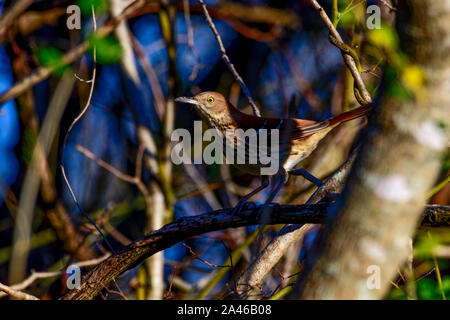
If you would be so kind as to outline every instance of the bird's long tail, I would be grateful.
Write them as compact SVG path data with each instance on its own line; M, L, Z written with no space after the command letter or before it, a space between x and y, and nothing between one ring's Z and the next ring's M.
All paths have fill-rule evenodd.
M326 130L330 130L334 127L344 122L358 118L363 116L367 114L370 110L370 106L366 105L349 111L323 121L308 125L299 126L299 134L295 134L295 138L299 138L306 137L321 131Z
M367 114L370 110L370 105L365 105L367 106L362 106L358 108L354 109L331 118L327 120L324 120L329 122L329 126L334 126L340 124L340 123L355 119L363 116Z

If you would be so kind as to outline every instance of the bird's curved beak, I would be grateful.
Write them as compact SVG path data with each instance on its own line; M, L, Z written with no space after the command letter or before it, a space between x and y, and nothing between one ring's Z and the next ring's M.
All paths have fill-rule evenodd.
M201 103L195 99L191 97L179 97L174 100L174 101L179 102L181 102L196 105L201 106Z

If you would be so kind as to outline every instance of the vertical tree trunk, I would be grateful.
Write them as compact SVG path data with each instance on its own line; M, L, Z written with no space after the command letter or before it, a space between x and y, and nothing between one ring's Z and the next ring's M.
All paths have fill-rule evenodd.
M400 0L398 8L398 31L403 51L423 70L426 78L425 95L419 95L413 100L396 100L383 91L380 103L373 111L365 137L363 147L351 173L342 198L335 207L335 217L326 226L319 236L314 250L306 261L305 270L289 298L312 299L376 299L383 298L398 267L405 262L410 251L409 242L414 233L420 214L423 210L426 195L434 183L441 165L443 153L448 149L450 116L450 2L441 0L415 1ZM379 288L376 280L380 275Z

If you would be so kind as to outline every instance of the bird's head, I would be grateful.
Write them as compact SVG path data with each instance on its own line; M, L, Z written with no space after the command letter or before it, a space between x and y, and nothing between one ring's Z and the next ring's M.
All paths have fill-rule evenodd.
M209 92L203 92L192 97L180 97L175 99L176 102L181 102L191 104L195 106L202 116L206 117L209 122L214 126L220 123L231 120L230 116L234 109L223 95L217 92L207 91Z

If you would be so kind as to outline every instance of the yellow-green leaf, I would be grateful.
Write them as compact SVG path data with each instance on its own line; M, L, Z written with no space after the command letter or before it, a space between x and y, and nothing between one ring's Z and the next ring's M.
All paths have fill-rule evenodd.
M398 37L396 31L392 28L383 24L382 27L383 28L370 30L368 33L368 39L371 43L375 45L383 48L389 51L396 50L398 46Z

